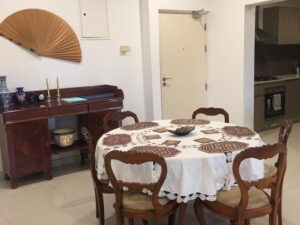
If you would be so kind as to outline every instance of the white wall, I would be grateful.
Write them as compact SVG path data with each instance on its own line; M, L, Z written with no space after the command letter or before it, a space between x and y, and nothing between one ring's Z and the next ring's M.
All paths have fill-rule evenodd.
M243 124L251 127L253 119L253 97L254 29L254 8L250 6L246 9L245 5L272 2L271 0L140 0L141 10L139 8L139 0L108 0L108 11L110 35L111 40L81 40L83 56L83 62L79 64L45 58L40 58L30 54L4 39L0 37L0 61L2 62L0 74L8 75L8 86L12 91L17 86L23 86L28 90L45 88L44 80L46 76L54 83L56 76L59 76L62 87L78 86L100 84L112 84L117 85L125 91L125 108L137 112L140 118L157 119L161 117L159 42L159 30L158 9L187 10L198 10L204 8L210 11L207 17L208 25L208 62L207 66L208 86L208 105L224 107L229 111L232 123ZM0 20L19 9L35 7L49 10L64 18L74 29L76 33L80 33L79 5L77 0L29 0L25 1L19 0L0 0ZM122 58L119 54L119 44L128 43L131 47L131 52Z
M145 117L142 58L141 43L141 30L140 21L139 0L132 0L128 1L120 0L108 0L108 13L110 40L80 40L82 51L82 63L79 64L65 61L42 57L38 57L3 38L0 38L0 60L1 64L0 75L7 75L7 82L10 90L14 91L16 86L24 86L26 90L32 90L45 89L45 76L49 79L51 86L54 87L56 77L58 76L62 87L70 87L90 85L113 84L123 89L125 97L124 108L136 112L142 121ZM26 8L39 8L48 10L60 16L69 23L80 38L80 17L79 0L0 0L0 22L14 12ZM130 44L131 52L125 56L120 56L119 51L119 46L124 43ZM0 170L2 170L2 161L0 158Z
M159 31L158 13L159 9L186 10L198 10L203 8L209 11L206 19L208 24L207 39L208 50L207 57L207 76L208 82L207 105L225 108L229 113L231 118L231 122L242 125L253 126L254 96L254 26L255 12L253 7L245 5L268 3L273 0L225 0L221 1L217 0L201 0L195 1L191 0L187 1L179 0L175 1L167 0L148 0L148 7L150 18L149 24L150 34L151 63L152 81L152 87L149 84L146 88L152 88L153 97L154 118L161 118L160 83L159 52Z
M207 100L209 105L223 107L229 111L231 122L253 128L254 114L254 56L255 34L255 5L270 4L274 0L246 0L242 1L238 0L223 0L221 5L219 0L211 0L208 5L209 15L207 16L208 26L208 89Z

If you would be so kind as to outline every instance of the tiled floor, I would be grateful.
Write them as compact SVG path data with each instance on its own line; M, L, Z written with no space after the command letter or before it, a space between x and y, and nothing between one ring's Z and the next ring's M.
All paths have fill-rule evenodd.
M54 179L50 181L44 180L40 177L29 178L22 182L22 186L14 190L9 189L9 183L0 178L0 225L94 225L99 224L95 216L94 194L90 175L88 170L78 168L74 166L71 168L69 167L57 169L54 175ZM284 217L284 225L300 225L300 215L299 207L300 197L299 193L300 187L300 150L300 123L294 126L294 129L288 143L288 167L284 187L283 213ZM106 225L116 225L112 205L114 199L113 195L105 195L106 215ZM271 143L276 142L277 138L278 129L260 133L263 139L266 143ZM206 215L207 225L230 224L225 220L221 219L207 212ZM188 209L185 220L185 225L197 224L196 222L191 203ZM268 217L252 220L250 224L261 225L268 224Z

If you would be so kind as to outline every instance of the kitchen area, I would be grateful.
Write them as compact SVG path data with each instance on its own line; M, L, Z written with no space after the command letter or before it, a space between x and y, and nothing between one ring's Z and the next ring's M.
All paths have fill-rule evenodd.
M300 121L300 1L292 0L265 6L257 7L256 25L255 62L255 79L254 118L254 127L255 131L260 131L278 127L285 120L292 120L295 122Z

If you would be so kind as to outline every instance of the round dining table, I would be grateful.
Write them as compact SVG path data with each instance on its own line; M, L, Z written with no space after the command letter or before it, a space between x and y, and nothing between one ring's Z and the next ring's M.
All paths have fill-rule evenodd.
M96 151L96 161L98 179L108 179L105 169L104 162L104 158L107 153L114 150L121 151L150 152L164 157L167 164L167 176L159 194L162 197L166 197L179 203L185 203L196 198L200 198L203 200L215 201L218 190L229 190L235 181L232 171L232 162L237 154L247 148L252 147L258 147L264 145L259 135L248 128L228 123L196 119L177 119L175 120L163 120L148 122L141 122L121 127L104 134L97 142ZM152 163L145 164L142 169L134 166L124 168L125 165L121 163L114 163L113 168L118 178L131 182L142 182L146 183L155 181L160 173L160 168ZM243 179L248 180L256 180L264 177L264 163L262 160L248 159L241 164L240 171ZM195 127L191 132L183 136L179 136L170 132L182 127Z

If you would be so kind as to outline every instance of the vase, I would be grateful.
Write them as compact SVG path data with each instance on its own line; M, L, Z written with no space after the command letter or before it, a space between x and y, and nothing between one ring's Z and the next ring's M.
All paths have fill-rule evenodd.
M17 99L19 103L23 104L25 101L25 99L26 95L24 91L24 87L17 87L16 90L17 88L16 95Z
M11 101L11 97L9 89L7 87L6 80L6 76L0 76L0 107L8 108L10 105Z

